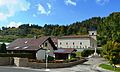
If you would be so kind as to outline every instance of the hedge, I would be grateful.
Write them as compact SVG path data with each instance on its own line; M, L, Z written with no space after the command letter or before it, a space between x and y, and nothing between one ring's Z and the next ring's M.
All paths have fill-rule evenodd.
M4 53L0 53L0 57L15 57L28 58L34 58L34 56L32 54L28 53L19 53L9 54L11 53L8 54Z
M82 51L81 54L82 57L87 57L95 52L95 51L90 49L86 49ZM97 53L100 54L101 54L101 49L97 49Z

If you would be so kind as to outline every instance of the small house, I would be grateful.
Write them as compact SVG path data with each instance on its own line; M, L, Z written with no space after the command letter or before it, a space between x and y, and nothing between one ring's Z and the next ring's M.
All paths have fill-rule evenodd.
M48 50L49 50L49 51L48 55L54 57L54 50L57 50L57 48L54 44L50 37L41 37L37 39L35 38L21 38L17 39L8 45L7 44L6 50L7 48L8 53L32 53L34 57L38 60L42 60L45 59L46 54Z
M73 48L58 48L58 49L54 51L55 57L55 59L72 59L70 58L75 57L75 53L77 50Z

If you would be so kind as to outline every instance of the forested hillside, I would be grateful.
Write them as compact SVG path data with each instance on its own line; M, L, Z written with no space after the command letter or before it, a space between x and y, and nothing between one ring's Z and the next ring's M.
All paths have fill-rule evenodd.
M120 12L116 12L111 14L107 17L102 18L102 21L100 25L97 30L99 35L98 37L98 41L100 45L102 44L103 45L107 43L105 42L112 40L110 41L115 41L120 43Z
M5 41L10 42L17 38L21 38L26 37L31 38L35 36L39 37L42 36L55 36L72 35L80 35L87 34L88 32L88 30L95 29L98 31L98 43L99 45L104 44L106 44L106 41L109 40L114 40L120 42L119 39L120 41L120 12L117 12L113 13L106 17L100 18L102 17L93 17L89 19L79 22L77 22L70 24L66 25L62 25L56 24L57 25L50 24L46 24L42 27L43 26L39 26L35 24L30 25L28 24L24 24L18 27L19 28L13 28L15 27L11 28L3 27L2 28L0 31L0 41Z

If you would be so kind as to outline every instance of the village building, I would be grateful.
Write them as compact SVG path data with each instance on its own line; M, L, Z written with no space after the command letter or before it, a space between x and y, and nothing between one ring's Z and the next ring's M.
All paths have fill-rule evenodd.
M78 51L76 49L72 48L57 48L59 49L54 51L55 57L57 59L71 59L71 58L76 56L75 52Z
M97 32L95 31L89 31L89 35L81 35L75 36L77 35L73 36L75 35L69 36L63 36L58 38L58 44L57 42L58 46L57 44L58 48L73 48L78 50L79 52L80 49L84 49L82 50L87 49L93 49L97 48L97 38L96 40Z
M49 51L48 55L54 57L55 55L54 54L54 50L57 50L57 48L54 44L50 37L41 37L37 39L35 38L21 38L17 39L11 43L6 47L8 53L32 53L34 57L38 60L44 60L46 55L46 51L48 51L49 49Z
M71 57L71 56L75 55L75 52L76 50L72 48L66 48L68 49L64 48L60 49L55 46L54 41L55 43L58 41L55 41L56 39L52 41L51 37L49 37L43 36L45 37L41 37L37 39L35 38L21 38L17 39L8 45L7 46L6 48L8 53L13 53L11 54L16 53L31 53L33 55L34 59L40 60L44 60L46 59L46 55L53 57L55 58L53 59L70 59Z
M56 37L46 37L48 36L41 37L37 39L38 38L21 38L17 39L8 45L7 46L6 48L8 53L32 53L32 55L33 55L35 59L40 60L45 60L46 58L46 54L48 54L50 56L54 57L56 59L70 59L71 56L75 54L76 51L87 49L96 49L97 47L97 38L96 40L97 32L95 31L89 31L89 35L85 35L73 36L63 36L58 38Z

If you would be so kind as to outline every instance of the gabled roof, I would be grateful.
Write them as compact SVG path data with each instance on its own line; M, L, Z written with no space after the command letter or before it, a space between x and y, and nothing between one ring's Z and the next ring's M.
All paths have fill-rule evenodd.
M59 49L54 51L55 55L57 53L72 53L78 50L75 49L73 48L57 48Z
M58 43L58 38L56 37L51 37L52 41L56 44Z
M49 44L50 43L54 50L56 50L57 49L52 41L50 37L41 37L37 39L33 38L21 38L17 39L11 43L7 46L7 50L31 50L35 51L40 49L41 47L40 46L45 42L48 40Z

